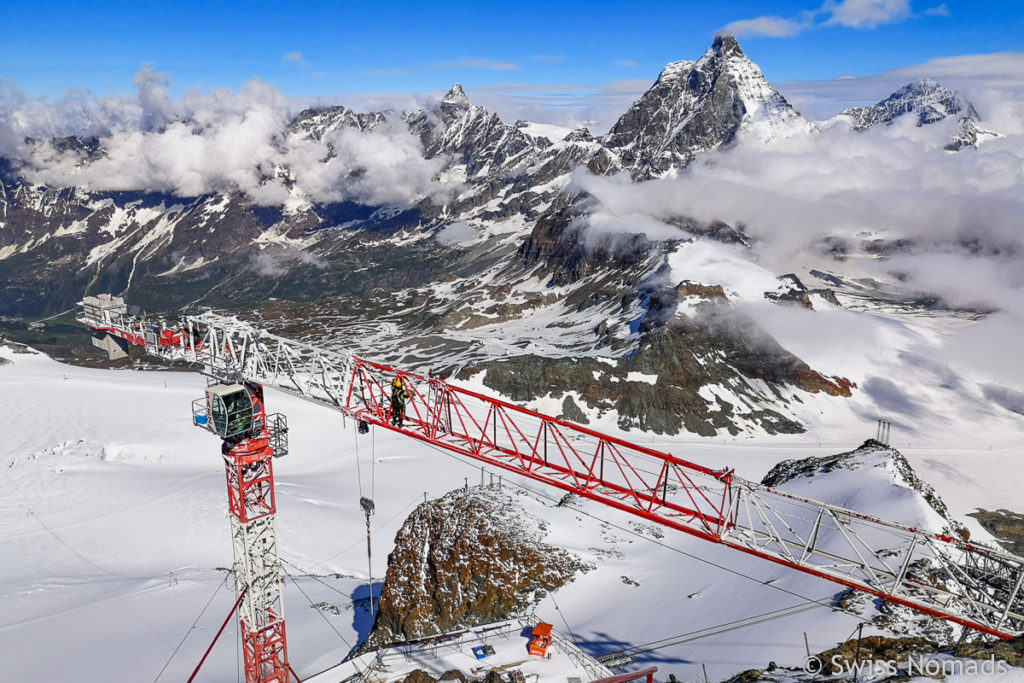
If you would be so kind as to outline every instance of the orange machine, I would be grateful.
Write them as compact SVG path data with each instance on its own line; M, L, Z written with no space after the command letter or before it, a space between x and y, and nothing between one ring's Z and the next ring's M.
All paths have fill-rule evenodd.
M533 629L532 634L533 638L529 646L529 654L541 657L547 656L547 651L551 641L552 624L541 622Z

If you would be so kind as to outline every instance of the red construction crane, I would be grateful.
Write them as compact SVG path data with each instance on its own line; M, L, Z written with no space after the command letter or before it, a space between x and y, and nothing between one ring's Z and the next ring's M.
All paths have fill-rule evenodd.
M438 376L417 374L273 335L244 322L209 312L186 316L180 326L129 316L121 300L102 296L83 300L77 318L108 346L111 338L139 346L156 355L199 363L213 384L194 407L195 422L223 437L235 545L236 594L248 589L242 614L248 682L286 681L288 669L280 587L282 574L277 553L271 459L274 435L287 432L282 418L265 417L262 396L263 384L333 407L361 421L388 429L687 533L1000 638L1012 638L1024 632L1024 559L1009 553L773 489L735 476L731 469L713 470L671 455L460 387ZM402 425L392 424L390 386L397 376L410 396ZM237 432L231 426L240 414L243 421Z

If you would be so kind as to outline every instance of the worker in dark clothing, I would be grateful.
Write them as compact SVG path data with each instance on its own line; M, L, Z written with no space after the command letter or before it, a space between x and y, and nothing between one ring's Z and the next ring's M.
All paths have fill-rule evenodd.
M396 377L392 382L391 405L391 424L395 426L402 427L405 416L405 403L409 398L409 394L406 390L400 377Z

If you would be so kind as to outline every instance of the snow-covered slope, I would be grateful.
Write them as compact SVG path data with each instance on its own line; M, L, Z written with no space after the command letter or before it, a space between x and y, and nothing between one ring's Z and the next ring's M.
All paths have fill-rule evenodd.
M0 356L13 362L0 367L0 401L5 438L1 463L8 492L0 501L0 591L5 607L0 626L0 658L12 680L153 681L168 663L159 680L182 680L191 672L233 602L223 568L231 565L231 551L219 443L191 425L187 401L203 392L205 381L195 374L93 370L63 366L39 355L15 354L4 348ZM637 654L638 664L658 663L660 681L672 672L682 680L699 678L703 664L712 679L766 663L798 664L804 655L803 633L815 652L847 638L857 621L828 607L838 587L653 526L587 501L557 505L562 495L505 479L499 491L497 475L404 438L379 432L357 438L355 425L331 411L270 390L267 404L290 417L291 453L277 461L280 548L288 574L286 606L292 661L302 678L339 660L367 631L365 533L358 497L369 494L378 503L373 530L375 581L384 575L383 561L405 516L426 496L435 498L456 487L495 480L491 496L503 496L551 525L546 542L573 552L598 567L544 600L536 611L595 655L648 643L659 648ZM945 500L954 519L977 507L1019 509L1020 448L992 452L976 446L954 450L931 443L908 449L908 460ZM658 446L712 467L735 466L739 474L756 480L783 458L829 455L854 444L826 432L780 441L649 439ZM884 491L904 491L889 467L868 467L795 478L784 484L898 520L934 527L939 520L932 509ZM203 669L211 679L231 679L237 667L233 625ZM977 539L986 536L972 520L964 520Z

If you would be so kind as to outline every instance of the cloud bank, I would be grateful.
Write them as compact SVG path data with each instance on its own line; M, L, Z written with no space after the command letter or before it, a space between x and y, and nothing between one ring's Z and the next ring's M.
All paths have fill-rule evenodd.
M712 242L677 247L680 254L688 254L672 272L680 280L692 277L710 284L751 282L750 292L737 291L752 307L751 314L788 346L799 343L794 330L807 338L806 360L843 373L829 350L823 357L813 342L822 339L822 318L793 322L804 313L787 311L763 301L764 273L806 273L812 267L847 278L868 278L904 301L935 299L941 307L989 314L971 323L969 317L945 330L946 337L901 337L898 344L954 368L967 368L986 381L1024 390L1024 360L1010 350L1024 334L1024 134L1010 132L983 144L980 149L951 153L942 148L955 131L955 121L918 128L910 120L853 135L838 124L826 127L819 133L780 140L770 146L743 145L702 155L681 177L634 184L625 177L597 177L580 170L574 177L569 189L589 193L596 207L586 226L605 240L607 233L642 234L649 239L674 239L680 218L689 217L705 222L718 219L743 228L754 246L737 262L737 248ZM851 324L836 313L828 324L844 325L845 343L863 352L886 346L884 324ZM836 260L835 246L845 244L843 260ZM840 363L849 371L849 355ZM702 263L720 264L709 271ZM825 285L812 279L808 286ZM721 271L717 283L713 270Z
M10 84L0 84L0 155L19 161L22 173L33 182L55 186L76 186L95 191L142 190L172 192L186 197L218 192L241 192L257 203L358 201L369 204L396 203L405 205L447 191L434 180L444 159L424 160L421 143L402 125L385 124L365 133L346 128L334 131L320 141L288 128L293 115L292 107L277 89L254 78L238 90L188 91L177 101L168 96L169 77L145 68L132 80L137 92L133 96L97 98L86 92L71 93L53 104L30 100ZM59 143L60 138L73 135L97 139L101 153Z
M757 36L784 38L792 37L807 30L823 27L834 26L865 30L872 29L884 24L901 23L912 16L909 0L827 0L817 10L804 10L796 17L762 16L734 21L723 27L719 32L732 34L738 37ZM925 12L934 16L949 16L948 8L942 5Z

